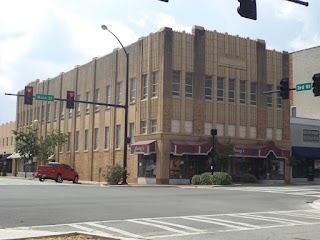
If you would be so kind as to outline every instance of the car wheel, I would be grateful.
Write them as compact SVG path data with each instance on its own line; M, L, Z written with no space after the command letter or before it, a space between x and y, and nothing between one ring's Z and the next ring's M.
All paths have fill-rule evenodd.
M56 180L56 182L60 183L64 182L63 181L61 174L58 174Z
M41 175L39 178L40 183L41 182L45 181L44 180Z
M77 176L75 176L73 180L74 185L75 184L78 184L79 177Z

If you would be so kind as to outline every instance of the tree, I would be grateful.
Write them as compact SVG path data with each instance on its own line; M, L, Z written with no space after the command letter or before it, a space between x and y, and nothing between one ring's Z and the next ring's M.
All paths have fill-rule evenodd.
M231 142L230 137L225 144L221 147L216 148L211 150L210 154L209 152L209 156L212 160L212 155L214 155L214 164L218 170L219 168L221 172L223 172L225 168L226 169L229 163L232 158L232 155L234 155L234 146Z

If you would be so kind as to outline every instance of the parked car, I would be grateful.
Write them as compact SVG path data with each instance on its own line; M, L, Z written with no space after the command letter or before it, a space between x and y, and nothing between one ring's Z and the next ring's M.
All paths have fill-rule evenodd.
M71 168L69 165L61 163L55 162L49 162L47 166L39 166L35 174L36 179L38 177L41 182L45 180L46 179L50 179L54 180L59 183L63 183L63 180L73 181L73 183L78 183L79 177L79 176L78 172Z

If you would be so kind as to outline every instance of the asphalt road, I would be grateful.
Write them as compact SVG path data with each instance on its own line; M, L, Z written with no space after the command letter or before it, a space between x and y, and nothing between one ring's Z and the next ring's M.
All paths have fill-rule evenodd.
M230 187L204 188L146 187L104 187L88 185L60 184L50 181L43 182L19 180L5 180L1 178L0 183L0 228L7 228L30 227L35 230L61 232L80 231L106 234L114 236L149 239L210 239L269 239L312 239L319 239L320 210L312 208L309 203L320 198L320 186L288 186Z

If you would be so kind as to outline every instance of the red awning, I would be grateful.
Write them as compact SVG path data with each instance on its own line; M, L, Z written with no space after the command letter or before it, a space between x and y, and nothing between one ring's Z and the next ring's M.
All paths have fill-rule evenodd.
M135 143L131 144L130 151L131 149L131 154L140 154L149 155L155 153L156 153L156 140L147 140L143 141L139 141Z
M174 155L207 155L209 151L210 152L212 145L212 141L211 142L209 138L203 139L196 141L189 141L175 140L171 140L171 149L170 153Z
M275 144L273 141L261 141L254 145L240 144L235 144L234 147L234 156L245 157L261 157L265 158L266 157L272 152L275 156L277 158L288 158L290 155L290 149L284 149L277 146Z

